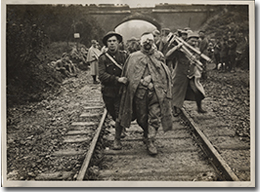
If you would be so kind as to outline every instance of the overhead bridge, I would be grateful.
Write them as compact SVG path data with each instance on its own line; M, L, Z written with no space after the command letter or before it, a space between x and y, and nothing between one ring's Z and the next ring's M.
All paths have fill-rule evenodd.
M127 5L98 4L100 5L90 5L86 6L86 14L90 15L95 18L105 32L113 30L119 25L130 20L143 20L149 22L155 26L159 29L166 27L174 31L181 28L189 27L194 30L198 30L209 17L213 15L215 11L219 10L221 6L211 5L184 5L164 4L156 5L153 7L131 8Z

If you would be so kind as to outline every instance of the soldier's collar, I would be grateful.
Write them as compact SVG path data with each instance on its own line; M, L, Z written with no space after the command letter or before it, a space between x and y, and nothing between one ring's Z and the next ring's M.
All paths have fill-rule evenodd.
M118 50L114 52L112 52L109 50L108 49L107 53L113 56L117 54L118 52Z

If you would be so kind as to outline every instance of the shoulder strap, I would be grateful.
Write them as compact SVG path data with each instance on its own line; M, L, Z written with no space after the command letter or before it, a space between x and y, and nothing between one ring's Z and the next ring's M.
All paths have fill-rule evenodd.
M107 53L104 54L117 66L117 67L122 70L122 68L111 56Z

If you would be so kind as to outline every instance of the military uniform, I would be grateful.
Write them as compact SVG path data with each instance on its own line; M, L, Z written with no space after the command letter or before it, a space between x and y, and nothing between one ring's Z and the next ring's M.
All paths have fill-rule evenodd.
M171 78L169 69L164 63L164 61L162 53L156 50L152 50L151 53L146 53L141 50L134 53L129 56L123 69L122 76L127 77L130 83L123 87L119 116L118 120L119 120L121 126L126 127L130 127L131 120L136 118L138 123L144 131L144 142L147 144L148 154L157 154L157 151L150 150L154 147L153 145L158 128L162 125L163 130L167 131L172 129L171 98Z
M172 104L174 108L180 108L183 106L184 100L187 100L196 101L199 113L203 113L207 112L203 110L201 106L201 102L205 97L205 93L204 89L199 81L201 77L201 70L197 67L195 63L190 60L188 55L185 54L182 50L177 48L178 49L172 48L173 52L171 54L171 49L166 55L171 58L175 58L176 62L176 65L173 72L173 78L172 85L173 83L172 96ZM188 37L188 44L190 38L198 38L198 37L197 33L191 33ZM197 60L199 59L198 57Z
M209 43L207 38L205 37L202 39L200 39L199 44L199 48L201 53L207 55L207 51L208 45ZM203 79L207 79L207 72L206 74L207 68L207 64L205 60L203 59L200 60L203 65L202 77Z
M216 63L216 69L221 60L220 59L221 46L221 42L219 41L218 40L214 46L214 55Z
M228 62L229 71L231 71L235 69L236 65L236 54L237 42L235 40L234 38L233 40L234 36L233 38L228 40L228 48L229 46L228 57L229 61Z
M197 68L193 63L192 65L190 61L183 52L182 52L178 50L173 53L173 55L176 59L178 61L174 70L173 75L173 98L172 102L173 106L180 108L183 106L184 100L199 101L201 101L205 96L205 92L202 86L199 82L200 81L194 81L201 77L200 70L199 72ZM192 86L194 84L197 86Z
M118 67L107 57L105 53L104 53L100 55L99 60L99 79L101 82L101 90L106 107L110 115L112 116L113 120L116 120L118 113L120 101L119 91L120 87L120 83L118 82L118 78L120 77L122 70ZM112 53L108 50L107 52L117 63L118 64L123 67L125 61L127 57L127 54L123 51L118 51L114 54Z
M228 63L229 62L228 60L228 56L229 48L227 42L227 41L225 38L223 39L224 41L222 45L222 47L220 53L220 54L221 69L224 73L227 69Z

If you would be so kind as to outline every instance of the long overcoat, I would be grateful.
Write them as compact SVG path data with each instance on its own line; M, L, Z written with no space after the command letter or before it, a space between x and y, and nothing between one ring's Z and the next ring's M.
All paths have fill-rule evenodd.
M155 92L158 98L161 112L161 121L164 132L172 129L172 124L171 101L172 96L171 87L171 77L170 72L168 68L164 63L164 61L162 53L156 50L154 50L153 54L146 54L141 51L135 52L130 55L127 60L124 66L122 74L123 77L127 77L128 81L128 84L122 88L121 92L122 94L119 115L119 121L122 127L130 127L131 121L135 119L135 110L133 107L133 102L134 96L143 75L147 66L151 75L154 86Z
M89 49L87 56L87 62L91 63L90 64L90 75L98 75L98 58L101 54L101 51L99 49L95 48L92 45Z
M173 106L179 107L180 108L183 106L184 100L190 100L195 101L195 93L191 90L193 89L188 89L189 80L190 81L194 81L195 85L199 92L201 98L202 100L205 96L205 92L203 87L199 81L201 77L201 73L197 67L189 61L185 54L181 51L178 50L173 53L174 58L176 58L176 64L175 68L173 72L173 79L172 84L173 82L173 87L172 91L173 93L172 102Z

